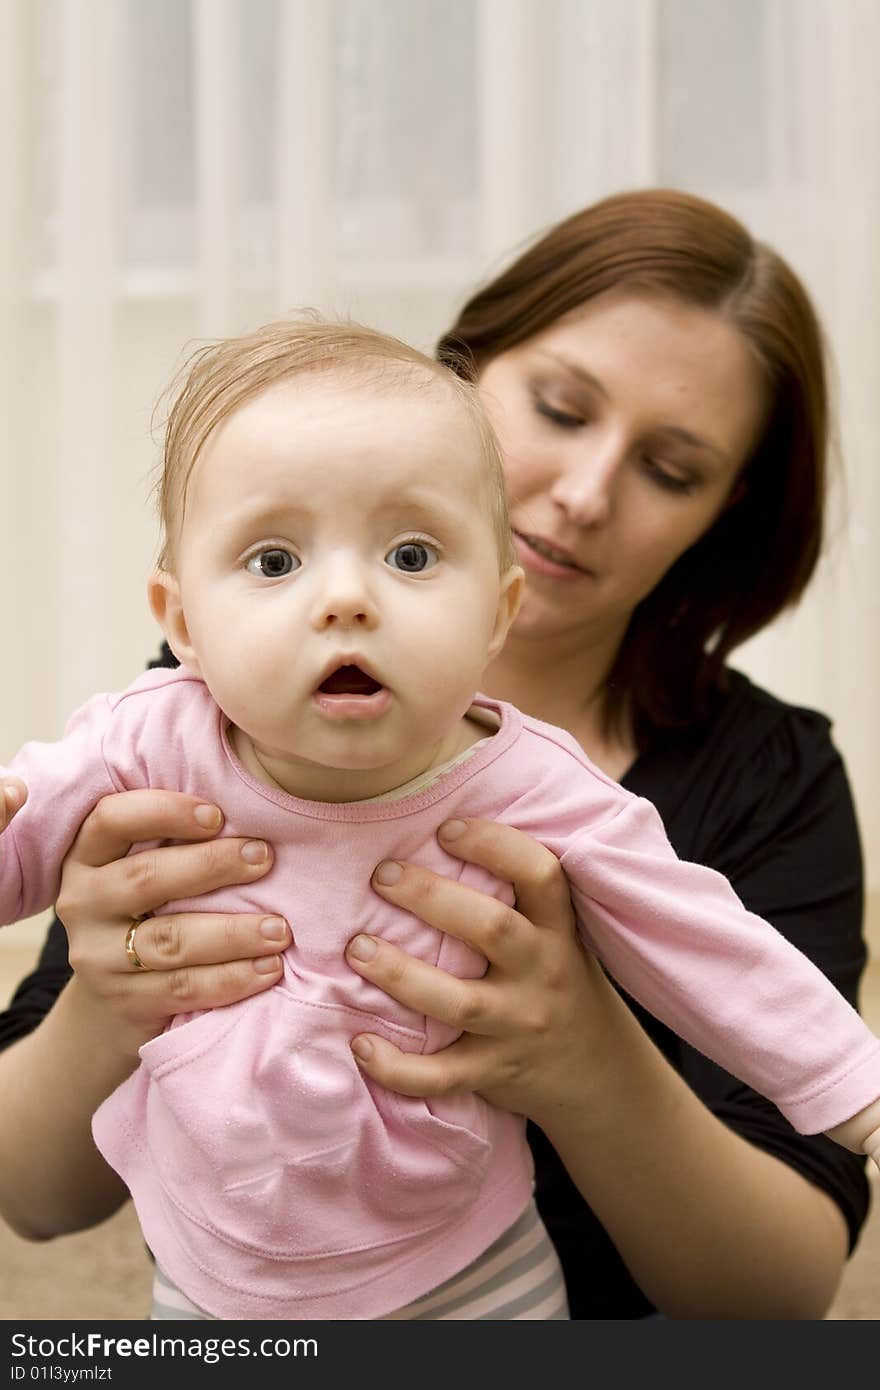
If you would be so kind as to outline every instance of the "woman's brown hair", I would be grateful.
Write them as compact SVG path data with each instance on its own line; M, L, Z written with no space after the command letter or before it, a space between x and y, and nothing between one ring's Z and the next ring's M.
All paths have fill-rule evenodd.
M612 196L557 224L466 303L454 325L438 344L437 357L464 376L474 377L491 358L525 341L599 294L623 286L718 311L742 333L763 369L769 407L762 436L744 468L734 500L702 538L683 554L635 611L606 687L605 724L612 731L630 720L640 749L648 745L653 729L687 725L705 714L712 694L721 684L728 654L801 597L821 550L825 498L828 413L823 334L807 294L793 271L773 250L754 240L737 220L711 203L675 190L645 190Z

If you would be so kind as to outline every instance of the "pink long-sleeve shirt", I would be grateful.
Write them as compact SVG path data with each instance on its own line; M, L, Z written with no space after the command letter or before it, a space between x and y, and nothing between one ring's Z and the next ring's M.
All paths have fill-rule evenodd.
M274 847L274 867L257 883L218 890L189 905L203 910L281 913L294 929L277 986L226 1009L183 1015L141 1049L141 1066L97 1111L93 1127L98 1147L131 1189L147 1242L165 1271L191 1299L217 1318L373 1319L406 1304L463 1268L513 1223L531 1197L532 1173L523 1120L470 1095L428 1101L396 1096L359 1072L348 1045L359 1032L377 1032L405 1050L431 1052L453 1040L449 1028L403 1007L349 969L343 947L358 930L378 935L456 975L480 976L486 962L472 950L385 902L369 888L372 869L385 856L416 862L510 902L510 887L444 853L435 836L441 821L455 816L484 817L513 825L548 845L566 870L583 939L625 989L689 1043L775 1102L801 1132L819 1132L845 1120L880 1096L880 1043L820 971L768 924L747 911L722 875L676 858L655 809L601 774L567 733L482 696L474 701L500 717L499 730L423 790L392 800L341 804L303 801L254 780L231 751L225 719L202 682L184 669L150 672L121 694L95 696L72 718L60 743L26 745L9 769L28 783L30 798L0 840L0 921L18 920L54 902L62 860L86 814L107 792L149 786L183 790L222 806L227 834L263 837Z

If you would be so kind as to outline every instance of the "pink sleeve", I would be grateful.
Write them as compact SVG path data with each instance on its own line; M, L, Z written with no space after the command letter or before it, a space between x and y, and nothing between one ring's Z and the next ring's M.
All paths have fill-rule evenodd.
M691 1045L774 1102L800 1133L819 1133L852 1116L880 1096L880 1042L820 970L768 923L748 911L725 878L709 868L679 860L667 839L659 815L650 803L633 797L612 820L580 836L562 855L584 940L628 993Z
M63 738L54 743L27 742L8 767L1 770L22 777L28 788L28 801L0 837L0 923L4 924L28 917L51 905L57 896L62 862L84 819L100 798L116 789L103 759L103 737L113 711L107 694L96 695L69 719Z

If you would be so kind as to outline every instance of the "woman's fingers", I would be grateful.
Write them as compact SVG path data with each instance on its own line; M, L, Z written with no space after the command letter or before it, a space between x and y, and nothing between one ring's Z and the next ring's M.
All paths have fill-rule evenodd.
M476 820L468 822L447 822L437 837L450 852L482 867L513 886L516 899L515 908L466 885L416 865L386 860L377 867L372 880L373 888L385 898L434 927L467 943L501 968L521 969L532 952L534 926L572 933L574 921L567 881L556 856L530 837L512 828L488 821ZM464 826L450 839L444 832Z
M491 966L484 980L460 979L413 957L379 937L359 936L349 943L346 959L353 969L405 1005L465 1033L495 1037L508 1027L514 1007L522 1025L525 1013L536 1007L519 997L524 989L534 995L540 980L549 986L548 994L556 991L574 940L573 917L566 879L556 857L539 843L512 828L485 821L452 822L453 836L440 834L441 842L462 858L481 865L498 878L513 883L517 896L516 909L493 897L417 865L386 861L378 866L371 882L380 895L437 929L458 938L486 957ZM499 987L502 980L510 981L518 996L514 1002ZM523 912L524 905L531 905L532 914Z
M456 820L445 822L438 830L438 841L452 855L481 866L501 880L513 885L517 911L532 922L571 929L574 921L567 881L556 855L530 836L512 827L492 821L474 819L466 821Z
M171 970L131 972L131 987L120 993L121 975L99 977L96 992L114 998L126 1020L143 1029L138 1045L176 1014L224 1007L262 991L276 983L283 967L279 956L269 956L255 960L183 967Z
M69 856L93 867L104 865L125 855L134 843L152 840L206 840L217 834L223 823L222 813L217 806L186 794L152 789L145 789L111 794L100 800L81 826Z
M114 890L120 893L120 910L135 915L153 911L166 902L200 895L204 892L234 884L240 884L262 876L271 865L271 849L265 841L222 837L197 846L189 845L164 846L158 849L139 851L114 864L112 883L109 869L104 872L107 885L106 904L112 907Z
M491 1030L491 1021L486 1005L486 991L480 980L459 978L414 957L380 938L360 934L350 941L346 953L347 962L362 976L417 1013L425 1014L459 1031L478 1033Z
M603 988L600 970L579 944L567 882L555 854L513 828L478 820L454 825L452 837L441 832L439 841L458 857L478 865L515 889L516 908L507 907L493 897L412 864L380 865L373 877L374 891L415 916L472 946L490 962L484 977L460 980L378 938L366 938L373 949L366 960L358 937L348 944L347 961L354 970L403 1004L449 1025L462 1034L452 1045L432 1054L403 1053L380 1036L358 1035L351 1045L361 1070L387 1088L416 1097L474 1090L495 1105L538 1118L568 1094L572 1076L591 1064L595 1038L582 1022L591 1018L591 1004Z
M432 1054L410 1053L402 1051L381 1037L371 1034L361 1034L352 1039L351 1050L360 1069L381 1085L400 1094L420 1098L475 1090L486 1081L487 1073L484 1053L476 1073L472 1075L468 1063L470 1052L469 1039L463 1038L451 1047Z
M283 966L280 953L292 941L289 926L279 917L244 915L204 914L180 914L144 919L135 929L133 945L145 969L135 969L127 953L124 924L103 924L99 930L73 934L68 954L75 975L96 995L109 1001L136 1030L137 1046L175 1014L224 1006L257 993L277 982Z
M103 917L129 917L151 912L168 901L195 897L221 887L248 882L265 874L272 862L272 852L266 842L221 836L201 845L176 845L140 851L101 867L101 907ZM76 872L77 866L69 855L56 909L61 920L67 924L67 916L88 911L88 903L78 901L80 893L91 894L95 887L90 881L96 870Z
M146 918L136 926L134 943L138 958L148 971L161 972L246 960L271 958L291 944L291 931L282 917L204 913L179 913ZM124 950L124 940L115 943L107 940L107 948L114 950L119 968L131 968Z
M67 931L75 986L103 1004L115 1019L117 1034L126 1050L137 1049L177 1014L226 1006L273 986L281 976L282 953L292 940L289 924L273 915L180 912L147 916L171 901L193 899L227 885L244 884L265 874L274 862L271 847L264 842L218 834L224 823L220 808L185 794L150 789L106 796L82 825L64 864L56 910ZM132 934L136 960L125 950L133 918L139 919Z
M149 789L109 795L101 800L85 820L66 859L56 911L66 926L79 917L87 917L96 895L95 874L100 874L100 901L103 918L125 918L152 912L170 900L189 898L229 885L247 882L262 876L272 864L272 851L264 841L216 835L224 821L219 807L184 794ZM200 844L179 844L129 853L132 845L153 840L205 841Z
M277 981L282 969L281 957L271 956L245 962L231 962L221 965L206 965L171 973L170 977L162 975L155 977L160 981L168 979L172 1009L163 1008L163 1014L223 1007L260 992Z
M524 922L515 909L483 892L417 865L383 861L373 874L372 886L385 898L442 932L451 934L498 964L516 965L522 956Z

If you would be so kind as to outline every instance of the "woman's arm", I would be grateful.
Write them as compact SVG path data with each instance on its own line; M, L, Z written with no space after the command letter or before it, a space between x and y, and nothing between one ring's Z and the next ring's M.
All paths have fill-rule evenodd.
M220 1006L246 997L275 983L280 967L277 953L291 941L288 924L261 916L186 913L146 919L137 929L137 950L148 969L133 970L124 950L125 934L131 919L176 898L192 897L228 884L247 882L263 875L273 862L270 849L248 849L253 842L217 835L223 817L205 826L196 819L197 799L177 793L138 790L105 798L85 821L65 864L58 910L67 930L74 975L39 1025L0 1055L0 1214L25 1238L42 1239L85 1227L108 1216L125 1199L125 1189L100 1156L90 1136L93 1111L136 1066L138 1046L158 1033L176 1012ZM204 841L127 854L133 844L157 839Z
M43 1239L90 1225L110 1215L125 1200L125 1188L100 1157L91 1140L90 1119L97 1106L131 1070L131 1060L117 1053L100 1010L94 1011L74 981L62 993L54 1007L35 1031L6 1049L0 1058L0 1109L11 1121L0 1129L0 1212L11 1227L24 1238Z
M470 821L464 833L443 847L514 884L517 910L409 865L394 885L373 881L381 895L486 954L491 966L482 980L456 980L379 940L370 962L357 958L357 940L348 953L352 967L410 1007L465 1031L447 1050L427 1056L400 1053L381 1038L369 1037L370 1055L359 1063L375 1080L408 1094L429 1096L455 1090L478 1090L487 1100L527 1115L545 1132L584 1198L603 1224L636 1282L663 1313L680 1318L820 1318L834 1296L847 1253L847 1227L835 1202L791 1167L745 1141L713 1116L652 1043L598 966L579 946L564 877L553 854L509 827Z

